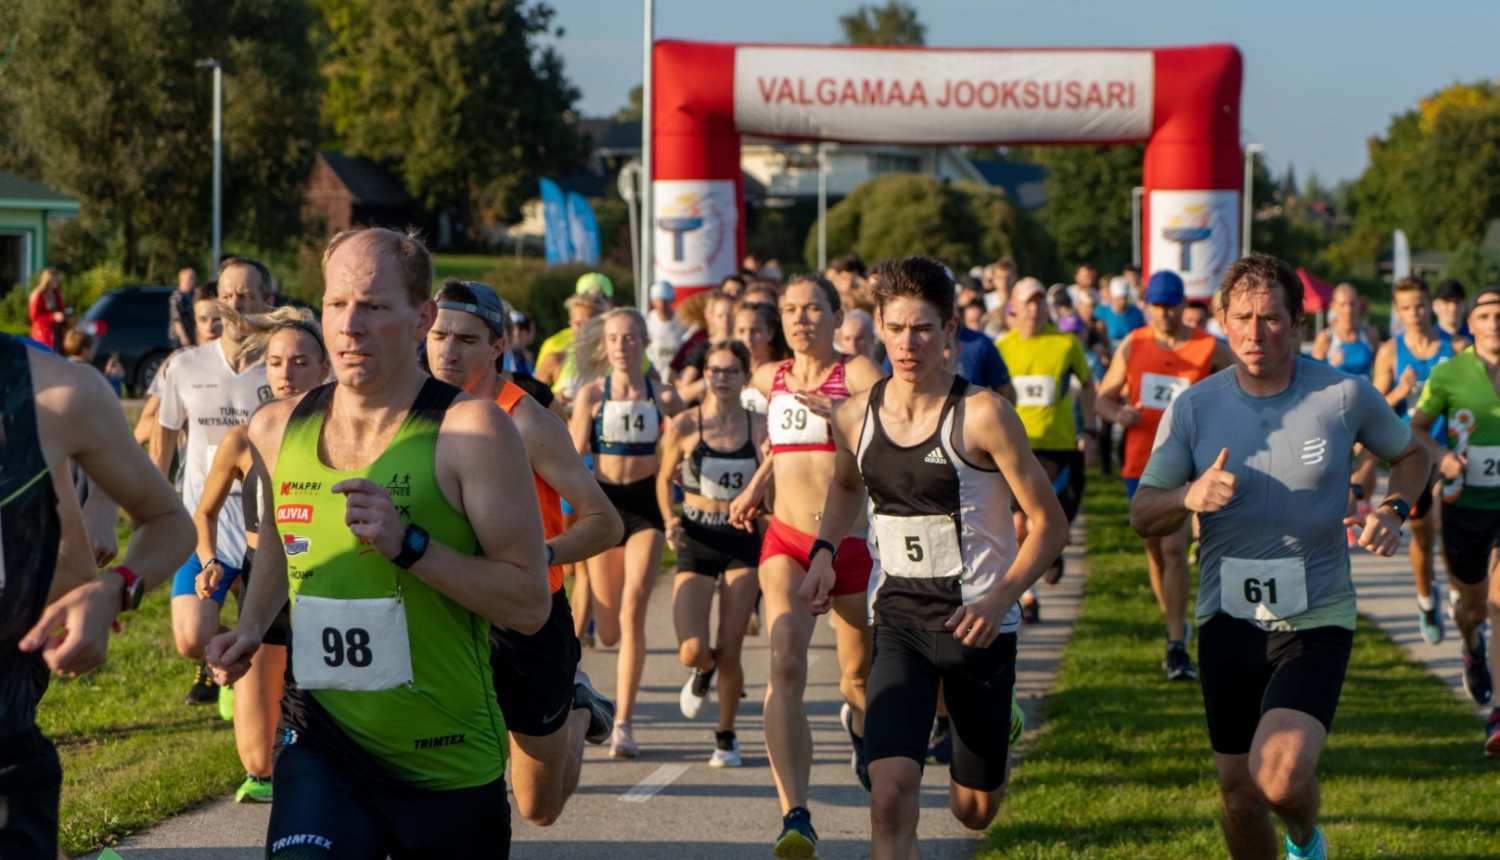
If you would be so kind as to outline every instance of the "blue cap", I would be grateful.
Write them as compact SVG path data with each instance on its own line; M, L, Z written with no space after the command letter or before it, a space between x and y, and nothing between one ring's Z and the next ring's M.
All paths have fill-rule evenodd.
M1154 273L1149 279L1145 293L1145 300L1147 305L1164 305L1175 306L1181 304L1185 297L1185 286L1179 275L1171 271L1164 270Z

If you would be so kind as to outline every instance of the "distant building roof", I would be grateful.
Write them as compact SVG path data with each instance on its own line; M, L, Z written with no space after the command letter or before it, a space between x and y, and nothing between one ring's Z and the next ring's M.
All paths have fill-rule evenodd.
M1045 181L1048 171L1043 165L1021 162L971 159L971 163L992 186L1001 188L1026 211L1038 209L1046 204Z
M392 206L409 205L411 201L400 181L381 165L367 158L329 151L320 151L319 156L360 205Z
M76 199L43 185L5 171L0 171L0 200L7 204L26 204L34 208L76 211L79 205Z
M596 153L604 155L637 155L641 149L642 125L641 120L622 121L606 118L598 119L583 119L578 122L578 131L580 135L589 137L592 141L592 148Z

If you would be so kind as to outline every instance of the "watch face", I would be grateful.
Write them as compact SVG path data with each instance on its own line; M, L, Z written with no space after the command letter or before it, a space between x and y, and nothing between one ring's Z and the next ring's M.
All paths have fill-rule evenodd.
M422 552L426 549L430 539L427 533L419 529L413 529L411 532L411 542L412 548L418 552Z

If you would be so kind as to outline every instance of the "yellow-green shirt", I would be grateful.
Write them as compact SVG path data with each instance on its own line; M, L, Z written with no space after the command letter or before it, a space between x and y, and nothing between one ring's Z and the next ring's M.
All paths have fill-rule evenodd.
M1070 380L1073 376L1084 382L1091 377L1086 357L1079 340L1049 324L1036 337L1026 338L1013 329L995 341L1010 373L1017 397L1016 410L1026 429L1033 450L1052 451L1076 450L1077 445Z
M538 367L547 356L554 352L566 351L572 344L574 337L572 327L564 327L563 329L545 339L538 350L536 360Z

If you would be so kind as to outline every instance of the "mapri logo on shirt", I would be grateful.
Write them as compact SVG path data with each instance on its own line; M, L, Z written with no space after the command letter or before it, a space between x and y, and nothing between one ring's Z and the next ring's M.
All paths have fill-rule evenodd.
M924 457L924 463L943 465L947 465L948 462L940 448L935 448Z
M1305 465L1315 465L1321 463L1325 457L1328 441L1322 438L1315 438L1304 442L1302 449L1301 458Z

